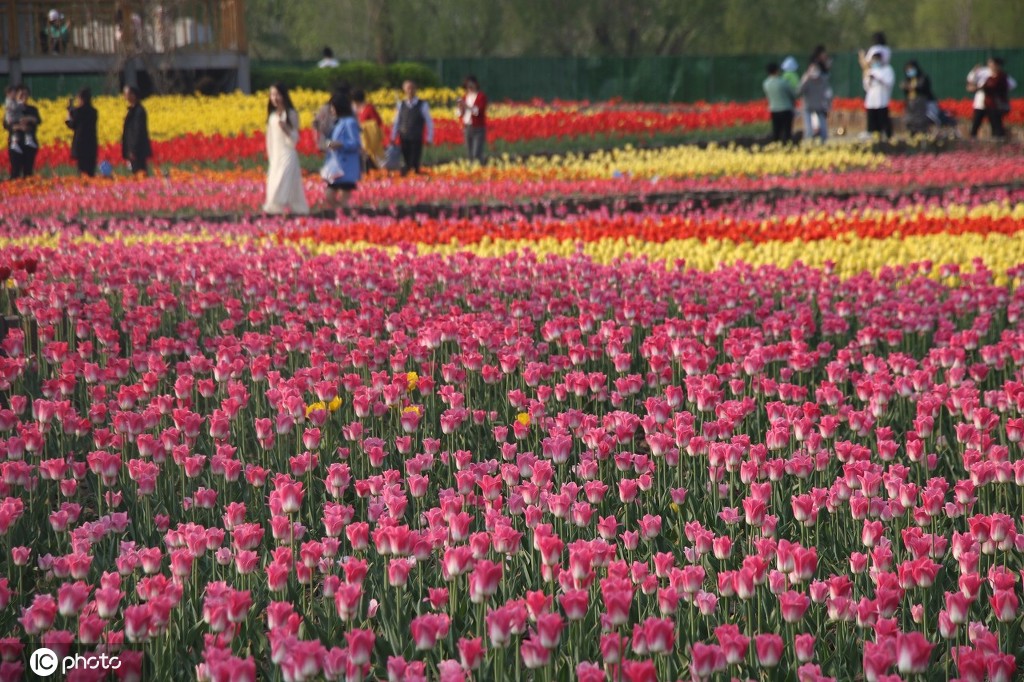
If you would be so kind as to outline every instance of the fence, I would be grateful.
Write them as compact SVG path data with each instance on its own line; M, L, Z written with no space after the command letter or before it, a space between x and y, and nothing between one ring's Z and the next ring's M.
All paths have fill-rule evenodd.
M457 87L466 74L475 74L491 99L527 100L535 97L543 99L602 100L616 97L640 102L745 101L763 98L761 84L765 76L765 65L770 61L781 62L786 55L625 58L520 58L442 59L432 63L444 85ZM992 52L985 49L894 51L893 62L899 80L905 60L916 59L931 78L936 96L940 98L965 97L965 76L975 64L984 62ZM861 72L855 52L834 54L831 81L837 97L862 97ZM1006 59L1008 71L1024 83L1024 48L997 52ZM796 55L803 69L806 65L806 55Z

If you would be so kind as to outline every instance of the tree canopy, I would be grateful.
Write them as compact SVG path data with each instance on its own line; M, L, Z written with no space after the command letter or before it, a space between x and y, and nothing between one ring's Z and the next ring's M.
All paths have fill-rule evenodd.
M821 42L835 52L866 46L873 31L884 31L893 47L920 49L971 47L1000 48L1024 46L1024 4L1018 0L791 0L776 2L755 0L519 0L248 0L247 13L252 57L259 59L313 59L328 45L340 59L390 60L453 57L578 56L672 56L688 54L750 54L806 51Z

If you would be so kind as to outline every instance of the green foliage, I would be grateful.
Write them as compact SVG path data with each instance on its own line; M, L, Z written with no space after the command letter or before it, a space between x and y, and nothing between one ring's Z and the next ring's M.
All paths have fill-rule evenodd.
M400 87L405 80L413 80L420 88L429 87L436 87L440 85L439 77L433 69L422 64L409 62L401 62L390 65L387 69L387 85L394 87Z
M253 66L251 73L251 86L253 91L266 90L273 84L279 82L294 87L303 71L297 68L265 66Z
M274 66L254 65L251 74L252 90L266 90L272 83L279 82L293 88L298 87L315 90L328 91L343 83L347 84L354 89L374 90L387 87L400 87L405 80L413 80L421 87L435 87L440 85L438 75L430 68L422 64L401 62L384 66L365 61L354 61L344 63L334 69L322 69L311 66L307 68L288 66Z
M390 68L367 61L355 61L345 63L336 68L326 69L316 69L304 71L298 82L303 87L316 90L331 90L338 85L343 83L348 84L351 88L373 90L382 87L387 84Z

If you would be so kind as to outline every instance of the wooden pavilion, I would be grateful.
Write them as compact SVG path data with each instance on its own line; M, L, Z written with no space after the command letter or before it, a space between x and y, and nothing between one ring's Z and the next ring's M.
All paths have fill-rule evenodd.
M234 86L249 91L249 65L245 26L245 0L0 0L0 79L13 82L29 76L80 74L119 74L124 82L133 82L142 74L178 72L227 74L233 77Z

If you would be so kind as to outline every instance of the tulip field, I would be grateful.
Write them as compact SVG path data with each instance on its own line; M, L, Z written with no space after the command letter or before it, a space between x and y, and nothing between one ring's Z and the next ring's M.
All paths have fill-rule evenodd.
M456 161L432 166L420 177L376 172L359 184L347 216L263 216L265 95L147 101L157 155L151 177L82 179L57 172L67 162L66 133L41 134L44 177L0 185L0 315L0 682L31 679L30 657L40 646L82 662L59 679L229 682L330 680L839 681L945 680L1011 682L1024 668L1024 165L1013 146L910 144L899 152L848 143L788 148L709 144L643 144L643 135L725 131L767 120L763 105L640 106L549 103L495 105L492 139L552 145L549 155L497 155L484 169ZM439 146L460 144L458 124L434 93ZM587 153L559 152L566 137L599 138L608 147ZM306 127L323 93L296 93ZM303 180L312 206L324 202L321 179L312 171ZM116 101L97 98L102 117L119 116ZM99 135L112 162L116 124ZM306 165L317 165L308 131L302 135Z

